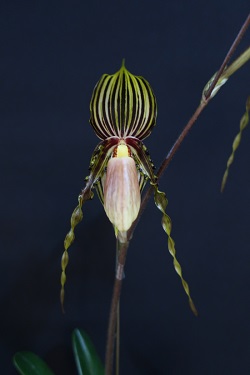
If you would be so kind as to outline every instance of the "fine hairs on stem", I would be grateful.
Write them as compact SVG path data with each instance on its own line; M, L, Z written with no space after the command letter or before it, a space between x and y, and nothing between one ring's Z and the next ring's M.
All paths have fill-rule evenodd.
M235 39L218 71L213 78L210 86L204 93L202 101L195 111L176 141L163 161L157 173L158 180L160 179L168 166L170 162L198 118L204 109L215 94L216 85L218 84L220 79L227 68L226 68L237 47L250 24L250 14L249 14ZM119 251L117 263L117 270L113 290L113 295L111 304L106 347L105 371L105 375L112 375L115 336L117 325L117 315L121 292L122 282L122 276L124 270L128 246L129 246L129 240L124 243L119 243ZM131 239L136 226L146 206L148 201L154 190L152 185L145 194L141 204L140 213L128 232L128 240Z

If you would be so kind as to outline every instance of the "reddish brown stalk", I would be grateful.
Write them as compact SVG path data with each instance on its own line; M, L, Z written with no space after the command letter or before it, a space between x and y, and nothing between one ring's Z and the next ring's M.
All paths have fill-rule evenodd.
M125 242L127 243L119 244L119 255L117 264L115 282L114 281L113 295L111 305L109 321L106 350L105 371L105 375L111 375L113 370L113 357L114 351L115 335L117 323L117 311L118 305L120 298L122 282L123 274L129 242Z
M211 94L229 61L234 53L239 43L246 31L250 23L250 14L249 14L227 54L209 89L205 94L205 98L197 108L178 138L163 161L157 173L158 179L161 178L173 157L200 115L211 99ZM106 351L105 371L105 375L112 375L113 367L113 361L114 345L117 320L117 308L119 301L121 292L122 280L121 274L123 274L129 242L120 245L119 257L118 259L117 270L114 285L113 294L110 312L108 332ZM133 224L128 233L128 239L132 238L133 233L142 213L144 210L150 197L153 192L153 188L151 186L147 191L142 201L140 212L137 219Z

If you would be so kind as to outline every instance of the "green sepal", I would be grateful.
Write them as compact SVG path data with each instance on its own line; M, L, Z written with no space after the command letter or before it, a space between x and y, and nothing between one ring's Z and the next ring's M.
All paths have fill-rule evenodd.
M19 373L19 374L24 375L55 375L52 371L42 359L35 354L31 352L25 351L20 351L22 352L18 352L14 355L13 360L14 365Z
M227 162L227 166L225 171L223 177L221 185L221 191L222 193L225 187L229 172L229 169L234 160L235 153L240 144L243 131L245 129L249 122L250 101L250 97L248 97L246 103L246 111L242 117L240 123L240 127L239 131L234 140L232 146L232 152Z
M189 287L187 283L184 279L182 275L182 269L180 265L180 264L176 258L176 254L175 245L174 241L171 236L172 223L170 218L167 214L166 212L166 208L168 203L165 193L158 190L158 186L156 184L152 184L154 188L154 197L155 203L157 207L162 213L163 214L162 219L162 226L168 237L168 247L169 251L173 258L173 262L175 269L181 280L184 289L187 295L189 300L189 304L192 311L195 315L198 315L196 308L191 298L190 293Z
M75 360L78 372L78 375L104 375L104 369L100 359L96 352L95 348L94 348L93 344L88 336L85 332L81 330L75 329L72 335L72 343Z

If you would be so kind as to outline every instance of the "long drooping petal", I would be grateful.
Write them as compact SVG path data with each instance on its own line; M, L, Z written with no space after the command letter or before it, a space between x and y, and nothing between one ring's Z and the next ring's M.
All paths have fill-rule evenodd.
M90 109L91 113L90 122L99 138L104 139L115 136L122 138L129 136L133 136L139 139L144 139L151 133L152 129L155 124L157 111L156 102L152 89L148 82L142 77L131 74L125 67L124 62L119 71L112 75L104 74L95 87L90 104Z
M116 136L105 140L98 145L95 149L92 155L90 163L90 175L85 179L86 183L85 187L82 191L78 198L78 205L73 212L71 218L71 226L70 230L67 234L64 241L64 252L62 256L61 265L62 272L61 273L61 304L63 309L64 297L64 287L66 280L66 268L68 264L69 258L68 253L68 249L72 244L74 240L75 236L74 231L77 224L81 221L83 217L82 206L85 202L93 197L93 188L101 179L107 166L110 157L119 140Z
M234 160L235 153L240 144L243 131L245 129L249 122L250 102L250 95L247 99L246 104L246 111L242 117L240 121L240 127L239 131L234 140L232 146L232 151L230 156L227 162L227 166L225 171L223 177L221 185L221 193L224 190L228 176L230 167Z
M165 193L159 191L157 185L154 185L154 197L155 203L158 208L162 213L163 214L162 219L162 226L168 237L168 247L169 251L173 258L173 262L175 269L181 280L184 289L188 297L190 307L192 311L195 315L198 315L196 308L190 295L190 292L189 287L182 274L182 270L181 266L176 257L176 253L174 240L172 239L171 234L172 225L170 217L166 214L166 207L168 202Z

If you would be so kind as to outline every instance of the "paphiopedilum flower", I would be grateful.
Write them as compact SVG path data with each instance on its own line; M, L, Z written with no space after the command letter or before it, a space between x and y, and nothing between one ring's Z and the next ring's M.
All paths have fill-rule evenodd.
M96 134L101 140L94 151L90 163L90 175L85 179L86 184L78 198L78 205L71 216L71 228L64 241L64 253L62 258L61 293L61 299L62 305L64 298L64 286L66 279L65 270L68 263L68 249L74 240L74 228L83 219L82 206L85 201L93 197L93 190L95 189L104 207L106 213L114 228L116 236L121 243L128 241L127 234L139 213L141 201L141 193L148 179L154 188L154 198L156 205L162 213L162 226L168 236L168 247L173 259L176 271L180 277L184 288L188 296L191 308L196 313L194 305L190 296L188 285L182 276L182 269L175 256L175 245L171 235L171 221L166 212L167 201L165 193L159 191L152 161L146 148L142 141L150 134L156 122L157 108L155 96L149 83L142 77L131 74L125 67L124 62L119 71L112 75L104 74L95 86L90 104L90 122Z

